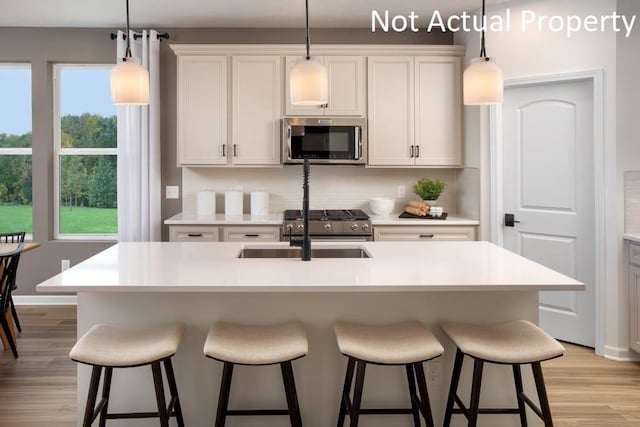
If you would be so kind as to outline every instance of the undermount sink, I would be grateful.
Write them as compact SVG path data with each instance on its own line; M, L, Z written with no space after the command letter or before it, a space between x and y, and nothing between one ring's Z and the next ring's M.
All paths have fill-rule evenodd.
M301 249L293 247L245 247L239 253L237 258L301 258ZM343 247L339 248L311 248L311 258L371 258L370 254L363 248L359 247Z

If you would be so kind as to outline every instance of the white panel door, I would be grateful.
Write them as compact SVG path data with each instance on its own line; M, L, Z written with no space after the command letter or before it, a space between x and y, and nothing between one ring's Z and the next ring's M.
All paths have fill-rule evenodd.
M329 81L329 97L328 104L324 110L325 115L334 116L363 116L365 113L365 94L366 88L365 57L359 56L324 56L324 65L327 70Z
M504 213L514 214L516 222L512 228L503 224L504 247L585 283L587 288L585 292L541 292L540 297L540 325L558 339L593 347L595 343L595 269L594 226L593 93L591 82L587 80L507 88L503 108L503 163Z
M369 165L391 166L396 165L414 165L414 158L411 152L414 144L414 57L395 56L387 57L368 57L368 149Z
M282 90L281 56L238 56L232 58L232 134L230 152L233 164L246 165L269 165L280 164L280 126L282 98Z

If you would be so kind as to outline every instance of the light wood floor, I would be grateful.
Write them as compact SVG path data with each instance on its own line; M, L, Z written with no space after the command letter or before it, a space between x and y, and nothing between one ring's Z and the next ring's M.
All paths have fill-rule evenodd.
M24 329L19 339L20 358L15 360L9 350L0 355L0 427L64 427L76 425L76 366L68 358L68 352L76 339L76 318L75 307L19 307L19 314ZM592 350L566 344L567 354L562 358L544 363L543 367L556 427L640 427L640 363L621 363L609 361L596 357Z

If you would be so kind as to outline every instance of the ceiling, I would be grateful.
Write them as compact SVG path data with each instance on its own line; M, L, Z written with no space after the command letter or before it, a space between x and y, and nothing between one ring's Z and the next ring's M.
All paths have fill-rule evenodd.
M130 0L131 27L145 26L170 27L304 27L304 0ZM43 27L123 27L125 19L125 0L0 0L0 26ZM480 8L481 0L310 0L310 24L314 27L369 27L371 22L371 10L382 12L387 8L391 15L400 14L406 15L413 11L419 16L418 23L422 28L435 10L439 10L444 17L466 11L470 12ZM501 3L510 0L487 0L487 4Z

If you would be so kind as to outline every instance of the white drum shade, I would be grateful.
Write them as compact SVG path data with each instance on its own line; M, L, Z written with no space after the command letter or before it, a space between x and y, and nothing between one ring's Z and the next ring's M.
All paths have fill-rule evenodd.
M502 70L496 64L493 58L479 57L472 59L471 64L464 72L463 76L464 86L464 105L480 105L497 104L502 103L504 86Z
M141 65L139 59L128 57L123 61L114 66L110 74L112 101L114 105L145 105L149 104L149 73L147 69Z
M290 100L293 105L320 105L328 103L328 75L326 69L323 65L313 58L307 59L306 58L297 62L290 72Z

